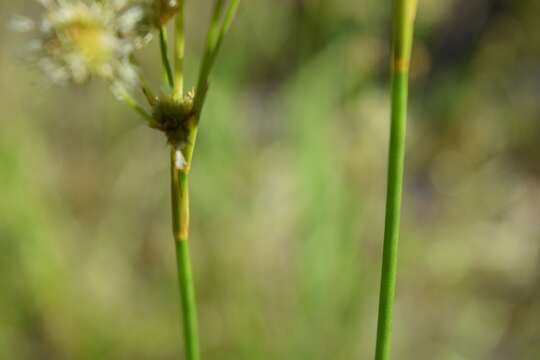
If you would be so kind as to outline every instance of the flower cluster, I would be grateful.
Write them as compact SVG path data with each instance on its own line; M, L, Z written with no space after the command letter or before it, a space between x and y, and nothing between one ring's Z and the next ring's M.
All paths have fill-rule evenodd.
M167 136L168 142L172 145L182 147L188 141L188 137L191 130L195 125L194 120L194 111L193 107L194 91L189 92L179 101L169 96L156 97L153 101L152 106L152 121L148 124L153 128L161 131Z
M82 0L39 0L45 10L41 19L37 21L22 17L15 18L11 26L15 30L34 33L35 39L30 42L31 57L42 71L53 81L59 83L83 83L93 77L98 77L107 80L116 93L127 91L138 84L139 78L133 59L133 51L146 45L152 37L152 31L159 24L160 12L167 9L169 14L176 4L176 0L140 0L136 1L120 0L87 1Z

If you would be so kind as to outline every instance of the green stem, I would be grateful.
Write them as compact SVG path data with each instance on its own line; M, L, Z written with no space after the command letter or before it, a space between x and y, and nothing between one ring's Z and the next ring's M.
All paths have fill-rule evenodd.
M416 10L416 0L394 0L394 23L391 98L391 122L388 167L387 191L383 255L380 291L376 351L375 360L386 360L390 358L393 306L395 294L401 205L403 181L407 111L408 81L408 73L413 34L413 27Z
M195 293L188 238L189 228L189 164L196 135L196 131L191 138L191 145L187 145L183 155L175 146L171 147L170 161L171 173L171 189L172 211L173 234L175 239L178 279L180 294L180 300L182 312L182 319L185 347L185 352L186 360L200 360L197 313Z
M169 59L168 54L168 46L167 31L165 26L161 26L159 30L160 47L163 70L167 83L172 90L174 87L174 81L172 69Z
M174 78L174 82L173 97L178 100L182 99L183 93L183 78L184 56L185 39L184 30L184 0L178 0L178 12L176 16L175 25L175 49Z
M185 347L185 360L199 360L200 356L196 302L188 240L189 228L189 173L193 151L197 134L197 128L193 126L190 129L186 143L180 149L176 143L171 148L170 156L173 235L175 240L178 276L182 314L182 319ZM184 43L184 0L178 0L178 11L175 22L175 51L173 98L178 100L182 99L183 89Z
M145 119L145 120L150 121L152 120L152 116L145 110L143 106L138 103L129 93L125 92L121 93L123 94L118 94L119 99L125 103L127 105L134 110Z
M222 16L224 0L216 0L207 36L206 47L198 77L193 108L196 118L196 124L198 122L205 99L208 85L208 79L223 40L230 27L238 9L239 4L239 0L231 0L225 14L224 19L220 25L220 20Z
M178 268L178 277L181 288L180 292L181 296L182 309L184 320L184 329L186 345L185 353L187 360L199 360L200 358L198 332L198 327L196 311L196 302L193 284L193 278L189 250L189 241L176 241L176 253Z
M186 353L186 360L199 360L200 358L196 304L188 242L189 222L189 191L188 186L189 174L193 152L197 136L197 125L206 92L207 79L223 37L230 26L238 5L238 0L232 0L221 27L218 25L223 5L223 0L216 0L215 8L209 31L206 53L202 64L194 102L194 116L188 121L189 131L187 139L181 150L175 143L171 148L171 186L173 229L176 247L178 275ZM175 23L175 55L173 87L173 98L179 100L183 97L184 35L184 0L178 0L178 10ZM166 37L161 35L162 41L162 54L166 44Z

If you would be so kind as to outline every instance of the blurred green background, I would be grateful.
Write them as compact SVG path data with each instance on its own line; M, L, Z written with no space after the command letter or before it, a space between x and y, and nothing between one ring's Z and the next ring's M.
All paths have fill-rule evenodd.
M389 112L389 65L390 1L246 0L221 53L203 117L192 177L192 243L204 359L237 360L293 359L326 360L371 359L374 349L383 224ZM540 63L539 0L420 0L412 68L411 100L393 352L393 359L540 359L540 351ZM37 2L0 0L0 160L0 359L177 359L182 357L169 200L168 151L162 135L145 127L136 115L115 101L102 82L79 88L61 88L48 84L44 77L24 64L23 37L5 29L13 14L38 15ZM204 40L211 1L188 1L188 80L193 83ZM161 74L156 42L139 54L144 69L157 87Z

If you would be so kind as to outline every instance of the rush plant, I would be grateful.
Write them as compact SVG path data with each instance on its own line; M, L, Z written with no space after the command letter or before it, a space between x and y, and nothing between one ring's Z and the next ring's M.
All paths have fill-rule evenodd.
M393 306L395 294L399 235L405 152L405 139L406 129L409 67L413 38L413 27L417 4L417 0L393 0L393 23L392 58L391 67L392 71L391 88L391 116L387 182L387 190L385 224L379 302L378 323L375 360L388 360L390 356Z
M45 12L39 22L23 17L16 17L12 24L14 30L34 34L34 40L30 42L29 59L56 83L82 84L93 78L101 78L108 84L115 97L136 111L149 127L163 133L169 146L172 222L172 229L176 255L180 305L182 312L181 322L183 330L186 360L200 360L196 299L188 238L190 218L189 193L189 177L199 124L209 86L209 78L224 38L230 28L239 4L239 0L215 0L197 80L193 90L187 92L184 82L184 57L185 53L184 16L185 0L39 0ZM393 34L392 57L391 115L385 224L375 360L386 360L390 359L392 319L396 282L398 246L405 151L405 136L407 113L408 76L413 38L413 28L417 0L393 0ZM136 51L149 43L156 33L159 39L164 91L156 94L142 75L136 61ZM174 20L174 48L171 62L166 24ZM141 105L135 95L135 90L141 90L148 105Z
M178 279L186 360L200 360L196 301L188 239L189 229L189 176L199 123L209 85L209 77L225 35L228 31L238 8L239 0L216 0L208 30L205 51L194 91L186 92L184 82L184 10L185 0L107 0L97 1L75 0L39 0L44 10L43 16L38 22L18 15L12 23L13 30L32 33L34 37L29 54L30 60L54 82L80 84L96 77L105 80L116 97L143 117L149 127L163 132L169 145L172 213L172 227L176 252ZM135 59L135 52L152 40L154 33L158 33L165 93L156 95L144 79ZM174 18L174 61L170 62L166 24ZM141 89L149 105L141 105L132 92Z

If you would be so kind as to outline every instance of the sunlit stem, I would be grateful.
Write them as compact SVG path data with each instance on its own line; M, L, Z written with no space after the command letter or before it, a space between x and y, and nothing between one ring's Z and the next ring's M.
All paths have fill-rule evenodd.
M184 75L183 71L184 65L184 51L185 45L184 22L184 0L178 0L178 10L175 21L175 45L174 80L173 97L178 100L182 98L183 94L183 83Z
M393 306L395 294L399 235L405 151L405 140L407 113L408 79L409 66L413 37L413 27L416 10L416 0L394 0L393 19L392 79L391 92L391 117L388 168L385 225L379 304L377 338L375 360L386 360L390 359Z

